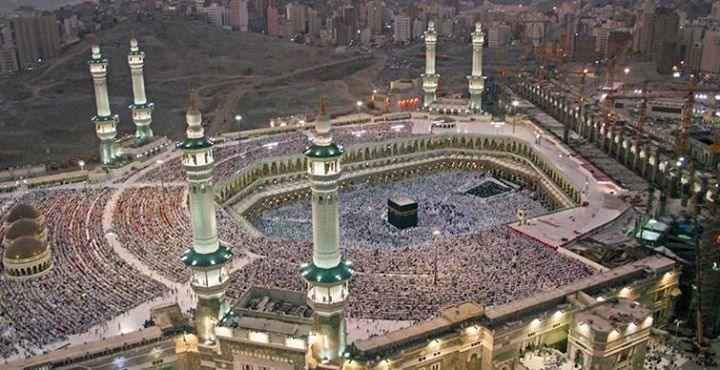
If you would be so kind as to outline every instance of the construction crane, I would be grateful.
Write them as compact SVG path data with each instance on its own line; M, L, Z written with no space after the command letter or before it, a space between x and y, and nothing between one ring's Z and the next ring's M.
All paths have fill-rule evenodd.
M636 129L639 136L643 136L645 126L647 122L647 103L649 99L668 98L678 98L677 93L685 93L684 96L681 114L681 123L678 138L676 144L675 161L688 155L689 139L689 133L692 127L692 122L694 114L695 98L696 93L713 93L720 92L720 88L697 88L696 83L687 88L673 88L667 91L663 91L659 94L650 94L647 87L642 89L644 94L640 95L608 95L605 100L611 100L613 105L615 100L641 100L639 108L640 116ZM716 135L716 142L720 143L720 137Z
M555 87L556 93L559 97L563 92L565 74L563 69L566 55L563 46L559 46L556 44L555 52L549 51L547 47L542 48L538 48L537 52L541 60L540 70L541 72L545 71L542 61L545 60L551 61L555 63L555 69L556 73L555 80ZM565 123L563 126L563 141L567 143L569 140L569 126ZM584 75L582 79L583 89L582 93L584 96ZM572 73L566 73L571 75Z
M609 127L612 123L612 110L614 106L614 99L609 97L614 90L616 64L618 57L622 56L627 48L626 49L627 42L622 44L614 43L615 42L609 44L607 54L608 56L606 68L606 77L603 89L607 92L608 96L603 103L603 116L606 126Z

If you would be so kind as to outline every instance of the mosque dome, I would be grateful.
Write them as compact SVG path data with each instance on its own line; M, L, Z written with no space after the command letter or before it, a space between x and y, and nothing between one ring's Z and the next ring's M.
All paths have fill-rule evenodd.
M47 246L35 237L29 236L22 236L11 243L5 250L5 259L12 260L16 260L32 258L40 255L47 250Z
M24 218L12 223L6 231L5 236L6 240L12 241L21 237L26 236L31 236L41 240L44 232L45 231L44 227L32 219Z
M23 219L30 219L42 224L42 216L35 208L28 204L20 203L11 208L5 220L8 225L16 221Z

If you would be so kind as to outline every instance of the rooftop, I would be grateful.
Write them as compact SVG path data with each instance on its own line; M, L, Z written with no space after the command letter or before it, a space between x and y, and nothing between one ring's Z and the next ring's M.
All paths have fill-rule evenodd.
M608 333L614 330L619 330L631 324L639 325L649 317L651 317L652 311L644 306L630 300L622 298L614 298L588 307L577 312L573 315L576 321L588 325L593 331L597 332Z

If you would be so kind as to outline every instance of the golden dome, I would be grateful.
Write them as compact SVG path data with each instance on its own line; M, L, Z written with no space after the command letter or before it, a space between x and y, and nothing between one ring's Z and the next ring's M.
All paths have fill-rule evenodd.
M23 218L13 223L7 230L5 234L5 238L9 240L14 240L21 237L26 236L33 236L39 238L43 234L44 230L43 226L39 224L32 219Z
M28 204L20 203L11 208L5 220L8 224L12 223L21 219L29 219L36 220L40 219L41 215L35 208Z
M23 236L15 240L5 249L5 259L15 260L32 258L45 252L48 248L41 241L31 236Z

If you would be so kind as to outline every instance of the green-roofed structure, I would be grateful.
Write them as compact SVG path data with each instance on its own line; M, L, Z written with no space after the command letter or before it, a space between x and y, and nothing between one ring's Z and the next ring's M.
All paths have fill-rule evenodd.
M147 141L153 137L153 133L150 126L152 122L152 113L155 105L147 100L144 83L144 77L143 70L145 53L139 49L138 42L134 34L133 34L130 41L130 50L128 56L128 63L131 71L133 94L133 104L128 107L132 113L132 118L136 127L135 136L136 140L143 141Z
M89 69L93 78L97 115L91 119L95 125L97 135L100 140L100 161L105 166L109 166L113 165L117 158L116 137L117 133L116 128L120 118L116 115L112 114L109 101L109 96L107 86L107 73L108 61L101 56L99 45L92 45L92 57L88 62Z
M312 198L313 252L312 262L303 265L300 272L306 283L308 290L307 298L309 306L313 309L314 335L309 345L313 368L326 365L335 366L341 364L346 345L346 333L345 312L348 296L348 284L353 272L351 263L342 259L339 241L338 184L341 173L340 162L344 149L333 142L330 132L331 122L326 114L323 99L316 121L314 142L304 152L308 162L308 174L311 182Z
M215 340L215 328L220 318L226 314L229 308L225 295L229 282L228 266L232 263L233 255L229 248L220 244L218 236L212 173L214 167L213 142L205 134L201 124L202 120L201 114L197 106L197 98L193 90L186 116L187 126L187 138L176 145L183 151L182 161L187 173L188 187L193 243L192 247L183 255L182 262L192 270L191 287L198 297L195 321L198 336L201 342L212 344Z

